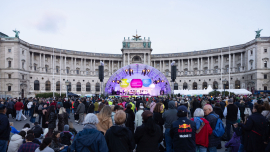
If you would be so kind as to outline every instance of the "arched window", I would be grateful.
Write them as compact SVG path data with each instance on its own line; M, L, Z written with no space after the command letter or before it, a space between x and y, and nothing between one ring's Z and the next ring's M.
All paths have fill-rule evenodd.
M240 89L240 82L241 81L237 80L235 82L235 89Z
M100 83L96 83L95 89L97 90L95 91L100 91Z
M225 85L225 89L229 89L229 87L228 80ZM223 90L224 88L224 83L223 85Z
M56 91L60 91L60 81L57 81L56 84Z
M207 82L203 82L203 89L207 89Z
M51 85L50 81L46 81L45 84L45 90L47 91L51 91Z
M264 67L267 68L267 61L264 61Z
M215 80L213 83L213 89L218 89L218 84Z
M193 90L197 90L197 83L195 82L193 82Z
M91 91L91 85L88 81L86 84L86 91L89 91L87 92Z
M142 59L138 56L134 56L133 59L133 61L138 62L142 61L140 60Z
M187 83L185 81L183 84L183 89L186 89L184 90L188 89Z
M79 82L77 82L76 89L76 91L81 91L81 83Z
M34 82L34 90L39 90L40 86L39 88L39 82L40 81L36 80Z
M178 90L178 83L174 83L174 90Z

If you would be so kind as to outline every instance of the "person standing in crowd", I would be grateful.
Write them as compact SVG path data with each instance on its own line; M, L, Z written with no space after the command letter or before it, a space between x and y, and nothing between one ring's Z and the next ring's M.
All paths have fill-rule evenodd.
M161 103L157 103L154 109L153 118L155 123L160 126L161 131L163 131L163 129L164 121L162 117L162 113L161 112L163 111L163 107Z
M96 100L96 102L94 104L95 109L94 107L94 113L97 113L98 112L99 104Z
M121 110L122 107L118 106L120 105L115 105L112 113L112 117L111 115L113 126L115 123L114 119L114 115L117 111ZM113 115L113 113L114 113L114 114Z
M62 107L63 107L62 99L60 99L62 98L58 99L58 101L56 105L56 108L58 114L60 109Z
M6 115L6 106L2 104L0 104L0 150L3 150L1 151L6 152L7 147L10 135L10 126L9 121Z
M270 109L269 102L268 101L264 101L263 103L264 111L263 109L262 114L270 123Z
M39 126L38 122L35 122L34 124L35 126L31 129L33 132L35 137L38 138L42 138L43 136L43 129Z
M48 128L48 124L46 122L47 118L46 120L47 108L48 110L47 104L44 104L42 111L42 128Z
M263 109L263 106L257 103L255 103L252 110L253 114L247 118L246 122L245 124L241 123L240 123L233 125L237 128L238 127L242 128L242 130L246 131L248 135L246 141L244 145L244 150L245 148L246 152L261 152L265 151L266 144L268 141L269 137L267 133L268 131L268 122L265 117L261 114Z
M48 137L46 137L42 142L39 148L36 149L35 152L54 152L54 150L48 146L52 145L51 144L52 140L52 138Z
M8 148L8 151L6 152L18 152L19 147L23 144L23 140L25 139L26 133L25 131L22 131L18 134L14 134L11 138Z
M233 124L237 123L238 118L240 121L240 111L236 105L234 104L232 99L228 99L228 104L225 108L223 114L225 118L226 116L226 128L227 136L227 140L228 142L231 138L231 126L233 126Z
M144 108L143 103L140 103L139 109L138 110L136 114L135 115L135 126L136 128L142 125L142 113L144 112Z
M36 116L38 112L38 109L36 105L36 102L33 102L33 104L31 108L31 114L30 123L31 121L34 125L36 117Z
M192 105L193 109L192 108L193 111L191 111L193 117L194 112L197 108L203 108L201 107L201 103L196 97L193 102L193 107Z
M39 115L38 123L41 124L42 117L42 113L43 105L44 105L43 100L38 104L40 105L37 105L38 109L37 107L38 111L38 117Z
M16 111L16 121L21 121L22 111L22 110L24 107L23 103L19 100L20 101L16 102L16 105L15 103L14 107Z
M120 110L118 111L117 111L114 118L115 118L115 125L109 128L106 133L105 136L106 142L108 146L109 151L118 152L132 152L135 147L135 143L134 140L133 135L129 129L125 127L124 123L125 123L126 118L126 114L124 111Z
M68 98L68 100L64 100L63 105L63 106L65 109L68 115L69 118L70 112L71 104L69 100Z
M135 115L132 109L131 110L132 106L131 104L128 104L126 110L125 111L127 116L125 117L127 117L126 120L127 120L125 124L127 128L129 128L133 134L134 132L134 127Z
M196 128L196 123L188 119L188 111L186 107L187 106L179 106L177 110L178 111L177 113L178 119L172 123L170 133L170 135L173 141L173 148L175 152L179 151L192 152L196 152L196 144L195 140Z
M51 147L54 151L55 152L67 152L68 150L68 146L67 146L63 144L61 144L60 133L59 131L54 131L52 135L52 141L50 145L50 149Z
M94 113L95 106L94 105L92 101L90 101L86 104L88 104L88 108L86 110L86 114L90 113Z
M222 120L224 117L223 112L221 108L220 103L216 102L218 103L215 103L215 107L214 105L213 110L216 114L218 114L220 119Z
M99 123L96 125L97 129L98 130L102 132L103 132L104 136L105 135L107 130L112 126L112 122L111 115L112 111L110 107L111 106L106 105L108 106L104 106L101 110L97 115L98 119L99 119Z
M64 129L64 125L68 124L68 114L66 112L64 107L62 107L59 109L58 118L58 131L62 132Z
M144 152L151 151L155 152L159 151L159 144L162 140L163 138L162 131L161 131L159 126L155 123L153 118L153 114L151 111L147 110L142 113L143 123L141 126L137 127L137 128L134 135L135 143L137 144L136 151L139 152Z
M194 112L194 118L190 119L196 123L196 140L195 138L196 144L196 151L199 152L206 152L208 147L209 141L209 137L212 133L213 130L212 129L209 123L206 119L202 118L204 117L204 113L203 109L199 108L197 108Z
M166 152L172 152L172 140L170 135L170 131L172 123L178 119L177 115L177 111L175 106L175 102L173 101L169 101L168 106L168 110L165 111L162 116L165 124L164 127L165 125L165 136L166 148Z
M47 122L46 122L48 125L49 132L47 133L46 137L51 137L53 132L54 128L56 128L56 123L57 115L55 113L55 106L50 106L48 111L47 114L46 118Z
M205 118L209 123L213 131L215 129L217 121L219 118L219 117L213 110L212 106L208 104L206 105L205 105L203 109L204 111ZM212 152L217 152L217 148L220 143L220 138L215 136L213 135L215 134L211 134L209 137L209 142L208 146L207 151Z
M79 101L79 104L75 113L75 115L78 114L79 115L79 119L78 124L79 124L83 122L84 113L85 109L85 105L83 104L81 100L77 100Z
M15 118L13 114L14 104L12 101L8 100L7 101L7 113L6 114L9 119L9 114L11 114L13 119Z
M156 105L157 100L154 100L150 105L150 110L153 114L154 109Z
M29 116L33 115L31 113L31 108L33 104L32 98L28 103L27 106L28 111L29 109Z
M83 130L78 133L75 137L70 147L70 151L73 152L74 150L78 152L90 152L88 151L95 152L108 152L108 149L107 144L105 138L99 130L98 132L96 125L97 125L99 120L95 114L90 113L88 114L87 114L83 122L84 126Z
M74 136L69 130L69 125L65 125L64 127L64 131L60 133L61 144L67 145L70 146L71 144L72 139L73 141Z
M22 144L19 149L18 152L35 152L35 150L40 146L37 144L32 142L35 138L33 134L27 134L26 139L26 143Z

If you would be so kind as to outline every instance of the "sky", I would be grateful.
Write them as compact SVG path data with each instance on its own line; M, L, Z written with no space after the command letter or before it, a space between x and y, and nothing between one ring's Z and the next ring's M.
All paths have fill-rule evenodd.
M262 29L261 37L270 37L270 0L173 0L104 0L100 1L82 0L48 0L44 1L30 0L14 0L10 1L0 1L1 10L0 31L12 37L16 36L12 30L16 29L20 31L20 38L28 43L45 46L77 51L120 54L124 37L131 37L137 33L143 37L150 38L152 45L152 54L187 52L218 48L233 45L243 44L252 40L255 38L255 30Z

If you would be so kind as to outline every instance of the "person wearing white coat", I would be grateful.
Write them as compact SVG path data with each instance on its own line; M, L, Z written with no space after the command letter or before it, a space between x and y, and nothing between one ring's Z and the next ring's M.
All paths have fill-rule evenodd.
M18 152L19 147L23 144L23 141L25 137L26 133L27 132L22 131L18 134L14 134L11 138L8 148L8 151L6 152Z
M142 116L141 116L144 111L143 108L144 110L144 105L143 107L142 103L140 103L139 109L136 114L135 117L135 125L136 129L137 127L142 125Z

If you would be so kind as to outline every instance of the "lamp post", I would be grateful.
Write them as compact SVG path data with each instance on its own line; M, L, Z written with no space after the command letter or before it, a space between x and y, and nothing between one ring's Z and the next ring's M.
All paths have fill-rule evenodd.
M65 81L66 89L66 96L68 99L68 88L69 82L67 81L69 80Z
M217 87L218 87L216 82L214 86L215 88L215 98L217 95Z
M225 96L225 85L227 84L227 80L226 79L222 80L222 81L224 89L224 98Z

